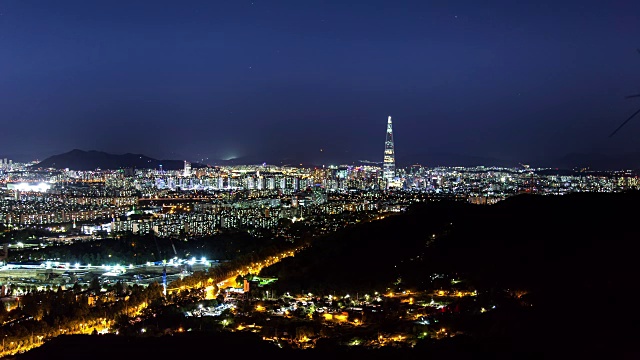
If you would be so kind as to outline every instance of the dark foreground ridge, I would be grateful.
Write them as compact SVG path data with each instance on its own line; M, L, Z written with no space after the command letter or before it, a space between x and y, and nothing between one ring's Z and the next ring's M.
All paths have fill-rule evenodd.
M480 356L495 359L508 359L516 357L523 359L531 359L540 358L542 354L534 349L514 349L502 344L479 344L465 337L447 339L409 349L394 348L368 349L346 347L326 349L281 349L261 339L256 335L251 333L203 332L194 332L177 335L166 335L158 337L135 337L111 335L74 335L60 336L44 345L26 353L6 358L18 360L27 360L61 358L68 359L118 359L181 358L198 357L207 354L217 354L218 356L248 358L257 357L271 359L320 359L349 357L353 358L382 359L396 358L400 359L421 359L444 356L449 359L459 359Z

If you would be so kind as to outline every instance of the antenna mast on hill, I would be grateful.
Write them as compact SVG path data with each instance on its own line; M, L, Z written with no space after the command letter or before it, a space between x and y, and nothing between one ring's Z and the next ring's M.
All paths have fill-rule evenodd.
M610 134L609 137L611 137L616 134L619 130L633 118L638 114L640 113L640 109L639 109L635 112L629 117ZM640 97L640 94L634 94L636 95L632 95L626 96L627 99L632 98ZM640 53L640 49L637 49L638 53Z

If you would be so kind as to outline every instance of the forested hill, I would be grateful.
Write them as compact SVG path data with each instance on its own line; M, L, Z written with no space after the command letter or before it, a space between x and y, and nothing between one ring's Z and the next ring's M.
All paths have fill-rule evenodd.
M382 291L400 275L397 266L401 261L424 251L426 243L432 234L442 232L450 222L467 212L474 210L472 205L458 202L440 202L413 209L405 214L390 216L385 219L364 223L315 239L311 248L264 270L265 275L278 277L277 287L284 291L312 291L319 293L328 290L368 291L373 289Z
M636 225L634 208L640 203L640 194L636 192L615 194L585 193L557 196L518 195L492 206L474 205L457 202L436 202L417 205L404 214L342 230L337 233L317 239L310 249L267 270L272 275L279 276L282 287L320 288L324 286L342 288L386 286L400 276L411 285L420 286L423 277L435 272L453 272L465 274L478 286L507 286L535 288L563 285L566 275L592 286L615 272L620 276L629 272L631 249L640 232Z
M404 214L346 229L330 236L317 239L312 247L293 258L289 258L264 271L266 275L279 277L275 285L281 290L294 291L298 289L320 292L344 289L350 291L386 290L401 278L403 288L432 289L437 285L430 276L434 274L453 274L480 291L524 290L536 305L537 321L519 325L550 340L543 345L558 344L568 351L582 351L579 344L590 343L589 349L604 349L611 344L630 344L630 333L623 331L601 331L596 329L624 329L640 318L627 295L633 288L637 272L635 244L640 238L636 208L640 203L640 192L614 194L594 193L579 193L562 196L519 195L490 206L443 202L422 204L414 207Z
M11 254L11 261L63 259L71 263L92 264L141 264L158 261L175 256L182 258L203 258L225 261L234 259L242 255L258 252L266 248L278 248L285 245L283 240L278 238L256 238L245 232L228 232L192 239L185 241L175 238L156 238L151 235L126 235L121 237L69 244L59 244L35 250L27 249Z

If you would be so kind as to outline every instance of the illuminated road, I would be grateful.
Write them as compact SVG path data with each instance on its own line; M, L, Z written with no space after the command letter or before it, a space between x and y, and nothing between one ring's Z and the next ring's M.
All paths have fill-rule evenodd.
M74 264L55 261L45 261L38 264L23 262L10 262L0 267L0 272L15 270L50 270L55 273L74 272L84 272L88 271L107 274L123 274L129 272L136 272L136 270L141 270L151 272L155 270L162 270L164 265L160 262L132 265L123 265L117 264L109 265ZM218 260L213 260L202 258L198 260L194 258L189 260L185 259L174 259L169 260L166 264L168 271L173 268L178 269L184 266L188 266L200 268L207 268L213 266L218 263Z

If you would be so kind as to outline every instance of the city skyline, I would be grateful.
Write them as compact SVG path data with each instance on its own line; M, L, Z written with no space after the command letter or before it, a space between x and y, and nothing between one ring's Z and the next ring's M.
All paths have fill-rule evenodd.
M210 162L239 158L272 162L294 158L314 163L349 163L361 160L380 162L380 121L391 113L398 122L396 133L399 165L467 165L471 162L553 164L555 160L572 153L615 155L640 152L636 139L640 132L640 123L632 121L613 137L606 137L640 105L624 96L638 93L640 57L636 51L639 3L609 4L595 1L516 3L457 3L387 2L347 3L249 2L227 4L155 2L153 6L116 1L105 4L70 1L63 4L5 2L0 9L1 48L3 128L5 136L0 156L26 162L77 149L144 154L155 158Z
M618 309L631 299L624 290L635 278L634 243L640 236L632 208L640 198L640 1L565 0L511 1L334 0L146 1L55 1L3 0L0 6L0 357L23 360L62 357L66 359L109 358L181 357L208 353L285 359L343 357L422 359L470 357L511 358L571 357L640 358L629 323L635 314L623 308L623 315L584 316L598 310ZM552 298L570 306L548 306Z

